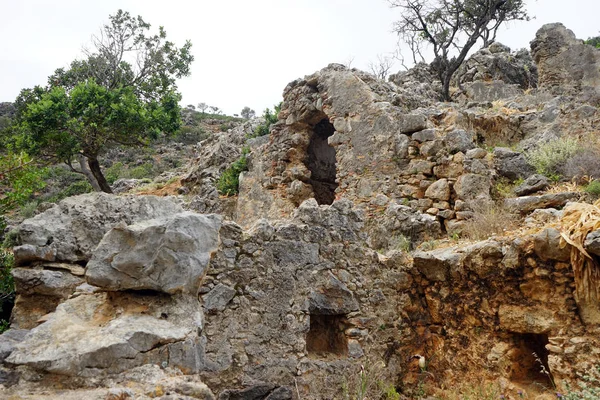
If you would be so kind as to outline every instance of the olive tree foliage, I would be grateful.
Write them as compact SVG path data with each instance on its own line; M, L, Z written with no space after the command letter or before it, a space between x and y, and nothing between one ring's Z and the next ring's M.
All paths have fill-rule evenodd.
M451 79L475 44L480 41L485 48L495 40L499 27L505 22L515 20L529 20L526 10L524 0L389 0L390 5L394 8L399 8L401 12L401 19L395 23L394 29L411 50L414 63L426 60L423 55L426 45L432 49L434 57L433 66L442 84L442 95L444 100L449 101L450 97L449 88Z
M244 118L246 119L250 119L255 117L256 116L256 112L254 110L247 106L245 106L241 111L240 115Z
M171 133L179 129L181 122L179 103L181 97L177 92L176 79L188 75L193 57L190 52L191 44L188 40L180 49L167 40L165 31L161 26L156 34L150 34L150 25L139 16L134 17L120 9L93 39L91 49L85 50L85 59L73 61L67 69L59 67L49 79L46 87L39 86L21 91L16 101L15 147L48 162L65 162L73 172L84 174L96 191L112 192L100 168L99 157L107 146L114 144L143 146L160 132Z

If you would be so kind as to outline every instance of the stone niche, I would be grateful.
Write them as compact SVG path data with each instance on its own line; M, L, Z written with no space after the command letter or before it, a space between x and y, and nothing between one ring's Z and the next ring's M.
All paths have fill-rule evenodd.
M346 319L345 315L328 315L310 314L310 327L306 339L306 349L310 356L317 358L336 357L345 357L348 353L348 341L343 329L346 324Z
M328 143L328 138L334 134L335 130L328 118L324 118L314 126L313 133L310 138L306 156L304 163L311 173L308 183L312 186L315 198L320 205L324 204L328 205L332 204L335 198L335 191L337 187L336 178L336 152L333 146Z
M552 387L553 378L548 363L548 351L545 346L549 343L547 335L526 333L527 334L514 334L513 339L514 346L510 356L511 362L510 379L515 382L536 383L546 387Z

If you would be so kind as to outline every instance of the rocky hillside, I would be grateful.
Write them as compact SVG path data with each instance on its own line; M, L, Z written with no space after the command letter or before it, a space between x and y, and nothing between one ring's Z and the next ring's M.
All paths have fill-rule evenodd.
M20 224L16 231L14 280L17 295L9 329L0 339L0 396L18 399L289 399L550 399L565 395L579 399L600 398L600 202L600 162L600 50L585 44L559 23L541 27L528 50L513 51L497 43L472 55L455 78L452 103L438 102L440 88L427 64L393 75L388 82L334 63L285 87L282 108L268 136L252 137L259 120L215 133L197 145L197 157L170 196L86 194L68 198ZM220 177L242 158L248 169L240 174L238 195L219 196Z

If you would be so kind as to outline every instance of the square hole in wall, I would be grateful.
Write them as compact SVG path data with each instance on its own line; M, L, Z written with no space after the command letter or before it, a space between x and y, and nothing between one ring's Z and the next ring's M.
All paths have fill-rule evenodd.
M310 314L310 328L306 338L306 348L309 355L321 357L333 356L342 357L346 356L348 352L348 343L346 335L344 333L344 328L346 324L346 319L345 315L326 315Z

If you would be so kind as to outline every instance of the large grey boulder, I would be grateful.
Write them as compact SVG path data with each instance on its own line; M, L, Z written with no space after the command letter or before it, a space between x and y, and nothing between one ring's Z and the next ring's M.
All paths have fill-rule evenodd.
M521 89L533 88L537 86L537 68L528 50L524 49L514 52L507 46L494 42L489 47L481 49L475 53L466 61L461 65L454 79L456 83L464 85L473 82L484 84L491 81L500 81L505 84L514 85ZM501 97L493 98L488 98L488 101L492 101L498 98L503 98L507 94L496 93ZM476 101L482 101L478 99L473 99Z
M568 201L572 201L578 198L579 194L575 192L564 192L562 193L553 193L537 196L525 196L505 199L504 206L510 210L517 211L521 213L527 213L537 209L550 208L556 208L564 206Z
M28 295L35 294L58 297L64 297L72 293L75 288L84 282L83 278L73 275L66 271L39 269L19 268L15 268L11 271L14 278L16 292L20 295Z
M83 295L70 299L58 306L45 323L33 329L14 349L6 361L11 364L25 365L52 373L75 376L95 376L101 372L117 373L133 367L149 363L170 365L188 371L198 372L201 362L201 350L198 340L198 331L204 324L197 299L190 296L151 296L122 293L118 296L105 292L92 295ZM173 357L184 343L188 344L190 357Z
M491 198L490 194L491 186L491 182L489 177L477 174L469 173L460 176L453 187L459 200L490 200Z
M549 187L551 182L548 178L543 175L538 174L534 174L529 177L521 184L514 189L515 194L518 196L523 196L531 194L545 189Z
M426 252L420 251L413 253L413 266L429 280L435 282L443 282L449 279L451 275L462 263L463 255L457 251L458 247L447 247L449 248L438 249Z
M590 253L595 255L600 256L600 230L595 230L597 231L590 232L586 237L584 244L584 248Z
M217 249L219 237L218 233L221 223L221 217L214 215L202 215L189 212L184 212L175 215L136 223L131 225L120 224L108 232L99 244L87 266L86 277L88 283L108 290L149 289L171 294L180 292L196 294L209 262L211 254Z
M90 193L65 199L50 209L30 219L24 221L18 228L18 234L22 247L15 247L15 261L17 265L24 265L37 260L44 261L60 261L71 262L88 261L91 257L92 253L106 232L119 223L131 224L135 222L172 215L183 211L181 205L175 200L167 197L147 196L117 196L104 193Z
M19 329L9 329L3 333L0 337L0 363L4 361L12 352L15 348L16 344L22 342L27 334L28 334L29 330Z
M465 153L469 150L475 147L473 140L472 135L461 129L457 129L447 133L443 139L445 145L450 153L454 153L461 152Z
M537 31L535 39L531 43L532 55L538 67L539 77L539 87L558 94L582 94L594 101L598 100L600 88L600 51L592 46L584 44L582 40L578 40L573 32L560 23L554 23L545 25Z
M535 172L534 168L529 165L522 153L513 151L507 148L498 147L494 149L494 165L499 175L507 178L511 180L515 180L519 178L526 178Z

